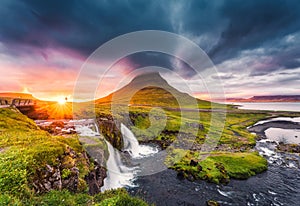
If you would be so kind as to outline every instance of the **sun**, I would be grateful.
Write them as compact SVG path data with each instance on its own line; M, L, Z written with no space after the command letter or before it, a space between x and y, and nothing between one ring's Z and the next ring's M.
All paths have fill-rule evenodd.
M60 97L57 99L57 103L61 105L63 105L67 103L68 98L66 97Z
M64 99L60 99L57 101L60 105L64 105L66 102L66 100Z

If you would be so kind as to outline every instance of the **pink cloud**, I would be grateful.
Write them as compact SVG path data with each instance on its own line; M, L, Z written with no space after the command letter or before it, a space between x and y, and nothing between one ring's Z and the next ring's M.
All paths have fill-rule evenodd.
M104 73L107 69L102 66L103 62L85 62L85 58L79 54L71 50L61 48L56 50L52 49L39 50L37 49L29 55L14 56L10 55L0 55L0 72L6 75L1 75L0 78L1 83L0 91L8 91L21 92L25 87L38 98L45 99L52 99L56 96L69 96L73 94L73 90L82 67L82 65L85 65L84 69L88 69L89 72L84 73L83 79L87 84L80 89L85 93L96 93L96 97L102 97L117 89L116 87L123 77L127 75L131 70L130 62L125 59L120 61L111 67L104 76L99 76L100 73ZM97 91L90 91L90 85L93 84L98 85L99 80L103 77L103 79Z

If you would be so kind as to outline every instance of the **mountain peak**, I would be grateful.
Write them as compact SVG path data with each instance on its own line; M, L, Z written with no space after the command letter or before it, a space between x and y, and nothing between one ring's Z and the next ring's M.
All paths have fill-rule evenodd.
M168 83L158 72L150 72L139 75L132 79L132 81L125 86L118 90L103 98L97 100L96 103L112 103L118 105L127 104L143 106L157 106L172 107L176 108L179 106L179 102L176 101L180 99L182 106L187 105L195 105L198 100L186 93L182 93L170 85Z
M132 81L128 84L134 84L136 86L137 86L136 84L145 85L150 84L154 85L153 84L164 86L165 86L166 83L168 85L167 81L161 76L159 72L147 72L149 73L145 73L138 75L132 79Z

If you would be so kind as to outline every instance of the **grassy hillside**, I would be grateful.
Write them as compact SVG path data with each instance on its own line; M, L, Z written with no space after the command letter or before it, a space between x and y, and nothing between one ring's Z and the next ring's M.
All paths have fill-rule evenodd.
M87 185L84 179L87 174L93 169L93 164L83 156L85 152L76 135L67 137L57 136L52 136L45 131L39 129L33 121L12 108L0 109L0 205L147 205L143 201L129 196L124 190L117 190L99 194L95 196L89 196L87 193ZM61 181L68 180L72 181L72 178L79 178L78 185L75 185L75 189L72 187L62 185L61 190L51 190L50 192L37 194L37 183L43 184L45 172L47 168L51 168L51 171L59 170ZM78 176L73 176L75 167L78 168Z
M146 106L144 107L153 106L157 106L169 108L179 108L179 106L183 108L194 108L209 109L212 107L212 103L208 101L197 99L193 97L186 93L181 92L169 85L167 81L162 78L159 73L150 73L142 75L136 77L128 84L122 88L115 92L103 98L101 98L95 101L96 104L111 104L109 103L118 104L129 104L132 106ZM226 108L225 105L213 103L214 108Z

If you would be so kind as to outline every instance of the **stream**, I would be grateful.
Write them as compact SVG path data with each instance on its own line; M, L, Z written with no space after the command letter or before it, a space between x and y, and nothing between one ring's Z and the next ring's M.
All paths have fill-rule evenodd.
M123 136L124 146L122 153L117 150L99 134L98 128L93 120L77 120L65 121L65 125L73 125L77 133L81 136L92 136L100 139L107 144L109 155L106 165L108 170L107 177L104 181L104 185L101 190L103 191L114 188L125 187L133 195L138 196L144 199L148 202L158 205L175 205L206 205L206 201L211 199L217 201L222 205L272 205L276 206L287 205L299 205L300 199L300 158L298 154L283 153L276 150L277 145L281 142L299 144L300 134L300 127L295 129L295 124L300 123L300 118L285 118L264 120L257 123L253 126L269 124L268 128L263 131L265 137L257 142L255 149L268 160L269 167L267 171L246 180L231 180L229 184L225 185L218 185L201 181L189 182L191 181L178 179L175 171L168 169L163 170L158 173L147 175L138 175L142 168L139 164L147 160L148 157L155 157L159 153L159 149L154 145L140 145L134 135L125 125L121 125L121 132ZM283 120L287 124L293 124L293 129L285 129L274 127L270 123L282 122ZM49 124L48 122L37 122L37 124ZM71 128L66 126L65 131Z

